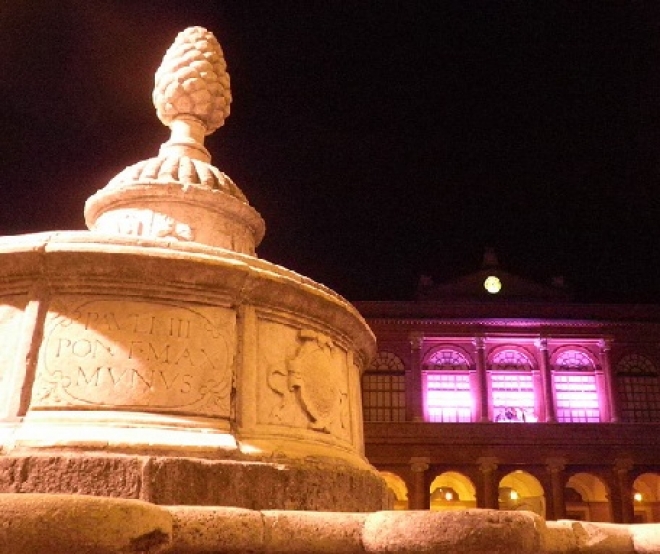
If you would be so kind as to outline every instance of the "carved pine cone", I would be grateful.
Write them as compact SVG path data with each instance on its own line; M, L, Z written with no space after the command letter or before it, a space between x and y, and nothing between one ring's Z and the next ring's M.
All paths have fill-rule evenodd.
M174 42L167 51L155 76L155 87L153 93L153 102L160 120L167 126L179 115L194 115L206 125L206 135L210 134L223 124L230 111L231 94L229 76L221 47L214 35L203 27L190 27L179 33Z

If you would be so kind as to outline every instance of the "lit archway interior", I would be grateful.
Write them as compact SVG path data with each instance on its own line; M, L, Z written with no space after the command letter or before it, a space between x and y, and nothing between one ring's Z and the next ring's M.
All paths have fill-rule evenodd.
M476 507L476 490L471 480L463 474L457 472L449 471L436 476L430 487L431 498L430 505L430 509L436 511L440 511L461 510Z
M660 522L660 476L655 473L645 473L636 478L633 484L634 502L634 515L636 523Z
M571 476L567 482L565 494L566 508L566 514L568 519L572 519L586 521L592 521L609 522L612 520L611 509L608 499L608 490L606 485L598 476L588 473L578 473Z
M545 507L546 505L544 491L540 482L532 475L521 470L517 470L508 474L500 481L498 498L500 510L522 510L531 511L545 518Z
M392 493L394 497L394 510L404 510L408 509L408 490L405 481L399 476L391 472L381 471L380 474L384 479L388 488Z

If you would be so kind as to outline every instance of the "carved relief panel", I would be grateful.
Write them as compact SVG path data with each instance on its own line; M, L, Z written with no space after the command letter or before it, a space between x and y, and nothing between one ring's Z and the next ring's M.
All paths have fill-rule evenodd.
M33 392L31 409L68 408L125 409L229 417L233 364L236 339L235 313L228 308L199 306L192 309L164 303L72 297L57 299L51 306L45 323L44 334Z
M259 325L259 363L265 370L265 382L261 384L259 419L262 423L273 424L312 430L320 434L328 434L347 441L352 440L348 372L348 353L325 334L309 329L298 329L273 322L261 321Z
M100 231L127 235L142 236L156 238L170 238L183 241L195 241L195 231L187 224L176 220L168 215L149 210L132 208L127 208L102 214L96 222L96 228Z

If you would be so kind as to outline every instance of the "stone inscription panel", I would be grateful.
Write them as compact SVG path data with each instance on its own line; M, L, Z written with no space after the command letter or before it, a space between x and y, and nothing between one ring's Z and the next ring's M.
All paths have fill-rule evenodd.
M46 322L31 407L39 409L57 408L136 409L197 415L229 417L233 362L236 340L236 320L234 310L218 307L184 307L162 303L122 300L76 299L59 298L51 305Z

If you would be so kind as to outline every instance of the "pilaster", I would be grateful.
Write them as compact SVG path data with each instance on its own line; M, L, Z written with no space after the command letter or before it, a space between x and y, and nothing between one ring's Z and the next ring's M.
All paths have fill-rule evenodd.
M485 338L481 336L476 336L473 342L476 349L477 381L476 399L477 413L476 421L489 422L488 395L487 384L486 367Z
M544 419L542 421L553 423L557 422L554 399L552 377L550 358L548 349L547 338L541 337L537 342L537 346L541 353L541 376L545 409Z
M421 353L424 337L422 333L411 333L409 338L411 350L411 365L409 379L410 386L406 388L408 392L406 400L407 402L407 412L406 417L408 421L419 422L424 422L423 395L421 364L422 366Z
M615 389L610 360L610 353L612 340L607 338L600 341L599 346L600 360L600 364L602 368L603 380L603 384L606 391L606 397L609 408L609 421L615 423L620 421L618 401Z

